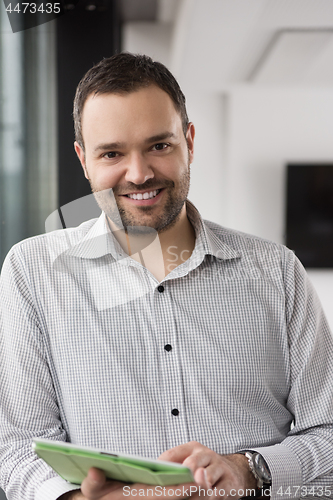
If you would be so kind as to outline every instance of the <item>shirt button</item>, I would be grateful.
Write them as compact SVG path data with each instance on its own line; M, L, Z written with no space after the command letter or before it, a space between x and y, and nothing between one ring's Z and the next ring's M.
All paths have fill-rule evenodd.
M179 410L175 408L176 409L174 409L171 411L172 415L177 416L179 415Z
M160 293L163 293L164 291L164 286L160 285L159 285L157 289Z
M166 344L164 347L165 350L169 352L170 351L172 350L172 346L170 344Z

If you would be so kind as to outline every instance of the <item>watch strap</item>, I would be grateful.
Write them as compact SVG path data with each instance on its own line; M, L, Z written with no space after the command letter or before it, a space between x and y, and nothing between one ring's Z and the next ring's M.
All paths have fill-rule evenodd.
M257 482L257 488L262 489L263 487L267 487L271 485L271 481L270 472L267 464L264 458L257 452L249 450L243 450L236 453L245 455L248 461L249 468L255 478ZM260 467L264 469L261 472ZM258 465L260 461L261 465Z

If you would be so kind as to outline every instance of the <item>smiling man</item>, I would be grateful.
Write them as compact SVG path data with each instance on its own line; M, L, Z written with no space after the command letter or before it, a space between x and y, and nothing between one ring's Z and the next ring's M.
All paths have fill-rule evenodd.
M15 246L6 258L1 277L1 306L0 478L9 500L118 500L139 495L154 498L151 487L106 481L103 472L91 468L80 489L59 478L30 448L34 436L182 463L192 469L195 482L190 489L166 488L162 496L176 500L178 490L197 499L203 495L237 499L250 490L265 491L273 500L303 497L333 497L333 362L333 339L315 293L300 262L286 247L204 221L195 207L187 200L194 147L194 125L188 121L183 93L166 67L146 57L123 53L101 61L84 76L78 87L74 103L75 149L103 214L76 227L32 238Z

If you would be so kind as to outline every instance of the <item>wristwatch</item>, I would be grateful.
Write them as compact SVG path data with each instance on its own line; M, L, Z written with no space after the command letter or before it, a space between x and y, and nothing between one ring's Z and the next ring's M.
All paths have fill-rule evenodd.
M264 487L270 487L272 480L270 471L268 466L264 458L258 452L250 451L241 451L236 453L245 455L248 460L250 470L254 476L257 481L257 488L261 489Z

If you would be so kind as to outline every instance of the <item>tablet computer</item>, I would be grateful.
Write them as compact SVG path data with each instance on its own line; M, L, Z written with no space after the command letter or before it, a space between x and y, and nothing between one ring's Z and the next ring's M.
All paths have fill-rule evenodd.
M194 482L194 478L190 469L178 463L143 458L132 455L121 454L60 441L56 441L38 438L33 438L33 449L37 455L41 458L57 472L61 477L70 482L76 484L80 484L87 475L89 468L94 467L101 469L105 474L107 478L128 483L145 483L143 484L166 486Z

